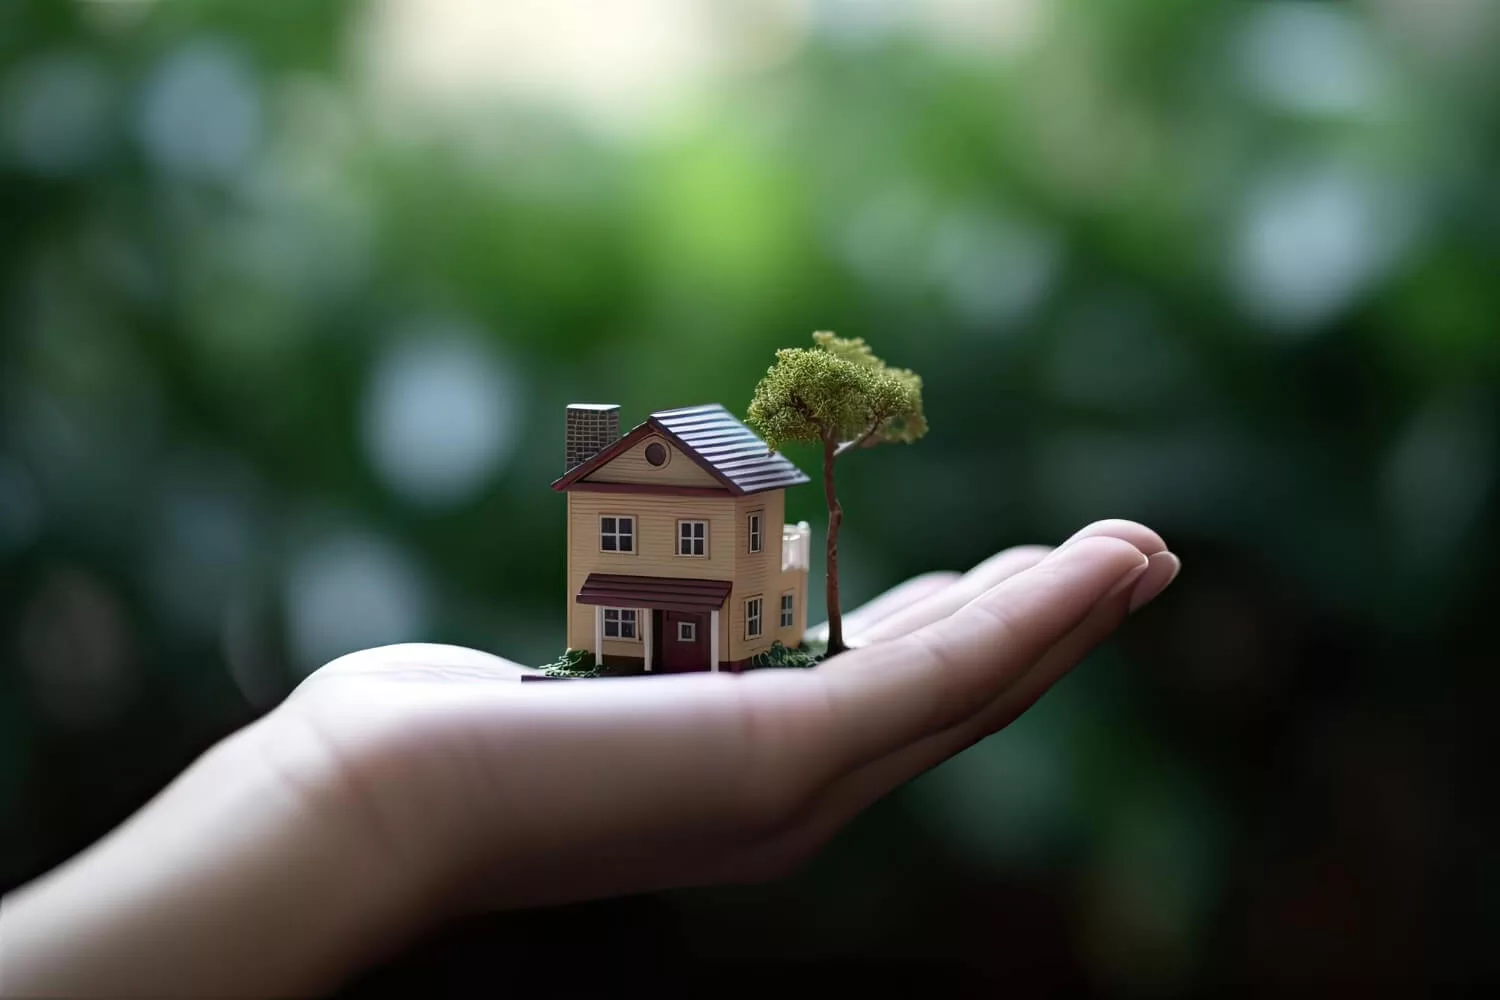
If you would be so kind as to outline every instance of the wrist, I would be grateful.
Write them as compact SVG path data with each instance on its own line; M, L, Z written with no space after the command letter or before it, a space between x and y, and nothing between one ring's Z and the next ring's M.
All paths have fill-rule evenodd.
M88 851L6 899L0 930L0 988L8 994L278 994L326 992L354 970L416 932L431 913L422 873L405 871L351 824L332 774L283 766L288 742L298 739L297 729L275 713L214 746L146 807Z

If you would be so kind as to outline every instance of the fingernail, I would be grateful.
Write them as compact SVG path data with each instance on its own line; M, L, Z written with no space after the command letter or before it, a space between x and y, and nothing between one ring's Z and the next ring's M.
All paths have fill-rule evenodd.
M1150 566L1150 561L1144 559L1141 563L1132 569L1120 579L1102 599L1101 604L1108 602L1125 592L1132 589L1148 570Z
M1130 599L1129 612L1134 613L1155 599L1174 581L1181 569L1181 560L1172 552L1162 552L1150 556L1145 570L1134 585Z

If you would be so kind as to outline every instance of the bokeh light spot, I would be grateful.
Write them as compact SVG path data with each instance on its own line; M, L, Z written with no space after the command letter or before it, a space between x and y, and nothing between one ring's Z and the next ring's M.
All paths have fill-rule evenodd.
M469 498L509 461L517 443L518 420L525 407L522 384L505 361L481 344L475 332L454 326L396 342L378 362L367 389L362 420L363 438L369 459L387 487L410 502L428 505L449 505Z
M289 641L297 667L306 673L339 656L365 647L420 640L428 617L427 587L421 573L405 554L381 537L347 531L324 538L301 550L291 567L286 592Z
M1377 96L1378 65L1358 24L1349 13L1335 5L1283 2L1257 4L1240 39L1240 70L1249 89L1272 107L1308 115L1355 114L1369 109Z
M162 62L144 88L138 125L141 140L149 156L164 169L196 180L227 180L234 176L252 153L261 135L261 109L255 77L238 50L221 41L200 40L175 52Z
M1272 327L1289 332L1306 332L1332 319L1378 278L1407 240L1406 219L1390 193L1352 169L1325 164L1314 169L1274 177L1262 183L1247 199L1232 251L1232 284L1245 310Z
M932 265L954 311L971 324L991 329L995 325L1008 325L1025 318L1044 298L1053 283L1061 256L1059 241L1049 230L983 212L963 211L948 219L939 229L934 245Z

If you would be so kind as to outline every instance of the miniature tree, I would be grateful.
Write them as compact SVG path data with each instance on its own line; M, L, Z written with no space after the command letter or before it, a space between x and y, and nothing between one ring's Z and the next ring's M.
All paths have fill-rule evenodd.
M834 473L836 460L850 451L883 443L911 443L925 434L927 427L923 414L920 377L908 370L888 367L861 338L844 339L827 332L814 333L814 347L778 350L775 363L756 387L748 413L748 423L764 437L773 453L787 441L820 442L823 453L823 485L828 510L826 591L829 623L828 656L844 651L839 594L837 546L843 511L836 495Z

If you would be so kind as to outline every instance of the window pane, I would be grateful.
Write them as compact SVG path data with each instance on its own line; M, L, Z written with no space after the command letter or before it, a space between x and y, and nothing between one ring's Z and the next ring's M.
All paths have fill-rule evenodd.
M616 519L612 517L601 517L601 531L608 533L613 533L616 529Z
M619 538L619 550L627 552L633 551L633 539L631 535L625 534Z
M633 533L633 518L629 517L624 517L619 519L619 532L624 535L629 535Z
M605 551L617 551L616 537L611 534L601 535L601 548Z

